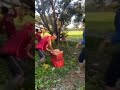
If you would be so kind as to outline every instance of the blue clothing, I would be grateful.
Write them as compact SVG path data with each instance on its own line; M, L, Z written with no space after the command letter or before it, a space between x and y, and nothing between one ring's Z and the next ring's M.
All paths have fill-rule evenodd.
M114 23L116 32L120 32L120 8L119 8L116 13L115 19Z
M84 29L83 34L83 40L80 41L80 44L85 44L86 43L85 36L86 31Z
M116 83L120 78L120 50L115 50L117 51L113 52L112 56L112 60L106 74L105 80L105 84L110 87L115 87ZM120 42L120 8L119 8L116 13L115 20L115 29L116 31L114 37L112 37L112 41L111 39L113 45L114 44L119 44Z
M120 43L120 32L116 32L114 36L112 38L112 44L116 44Z
M78 60L80 63L84 63L83 62L85 59L86 55L85 51L85 47L84 47L79 55ZM86 31L84 29L83 34L83 39L84 40L80 41L80 44L85 44L86 43L85 36Z
M80 40L80 44L85 44L85 40L84 38L81 42Z

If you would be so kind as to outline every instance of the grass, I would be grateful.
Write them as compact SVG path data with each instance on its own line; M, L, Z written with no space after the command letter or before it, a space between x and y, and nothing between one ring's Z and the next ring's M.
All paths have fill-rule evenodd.
M68 36L65 38L69 41L73 41L77 42L83 38L82 36L83 32L84 31L68 31L67 34Z
M41 65L37 67L36 66L35 73L35 90L49 90L53 88L56 88L58 85L59 84L61 83L61 79L63 79L67 74L78 66L77 59L78 56L76 56L78 55L80 50L79 49L75 49L75 45L77 44L78 40L80 40L82 37L82 32L80 31L81 32L75 31L69 31L68 34L69 36L66 38L70 40L69 43L70 43L70 47L67 47L65 44L63 47L59 47L61 51L62 50L64 52L64 56L65 66L59 69L53 67L51 63L50 58L47 54L46 57L46 63L49 65L47 69L43 66ZM37 63L37 59L38 61L39 59L37 52L36 51L36 56L35 58ZM76 52L78 54L76 55L75 55L72 53Z
M78 35L76 36L81 36L83 32L84 31L69 31L68 30L67 35L72 36L70 35L75 36Z
M68 48L67 47L63 48L60 49L64 51L64 56L65 66L63 68L57 69L58 68L54 69L53 67L50 61L50 60L49 56L46 56L46 60L49 65L49 66L46 70L45 67L41 65L42 66L36 67L35 74L35 86L36 90L44 90L42 89L46 90L50 90L51 88L55 88L58 83L60 83L61 79L66 75L78 65L76 61L77 61L77 56L73 55L74 50L75 51L73 47L70 48L69 46ZM36 62L39 58L38 56L36 52ZM76 44L75 42L74 44ZM79 51L78 49L77 51Z

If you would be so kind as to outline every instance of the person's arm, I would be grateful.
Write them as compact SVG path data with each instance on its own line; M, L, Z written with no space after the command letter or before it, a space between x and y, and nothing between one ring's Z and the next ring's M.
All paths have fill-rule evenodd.
M28 44L27 49L27 53L28 57L31 57L29 58L34 59L34 57L30 52L33 46L32 44Z
M80 44L78 43L77 42L76 48L79 48Z
M76 48L79 48L81 45L81 41L77 43Z
M55 50L53 49L51 40L50 39L48 44L49 48L51 51L52 52Z
M35 46L34 40L35 42L35 38L34 34L28 34L31 36L31 40L27 47L27 53L28 57L31 57L29 58L34 59L34 57L31 53L31 51L30 53L31 49Z
M54 54L54 50L52 46L52 42L50 38L49 37L49 41L47 46L46 49L48 52Z

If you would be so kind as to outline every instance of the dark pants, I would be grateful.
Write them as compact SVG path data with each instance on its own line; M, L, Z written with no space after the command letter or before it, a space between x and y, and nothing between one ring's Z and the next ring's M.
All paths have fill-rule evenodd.
M35 68L35 65L34 65L34 60L27 58L25 60L24 59L20 61L19 61L12 57L9 58L6 58L6 62L7 62L8 66L13 77L13 78L16 77L17 75L22 75L24 79L23 83L22 83L22 88L25 88L25 90L29 90L31 88L34 89L34 81L35 79L34 79L34 70L35 70L34 68ZM19 90L20 89L20 87L18 87L19 89L16 89ZM15 85L16 88L17 88L17 86ZM10 89L10 90L13 90L13 89ZM9 90L8 88L7 90ZM14 90L16 90L15 88ZM18 81L19 82L19 81ZM29 89L28 88L29 88Z
M43 52L42 51L37 49L37 51L39 55L40 59L45 57Z
M83 62L85 59L85 49L83 47L82 51L79 56L78 59L80 63L84 63Z
M117 81L118 81L119 78L120 80L120 51L116 52L115 52L112 57L112 60L106 74L105 78L105 82L107 86L114 87L115 86Z
M6 62L8 66L8 68L9 68L12 75L12 76L23 75L24 73L21 67L20 62L13 57L11 56L4 57L6 56L3 57L3 58Z

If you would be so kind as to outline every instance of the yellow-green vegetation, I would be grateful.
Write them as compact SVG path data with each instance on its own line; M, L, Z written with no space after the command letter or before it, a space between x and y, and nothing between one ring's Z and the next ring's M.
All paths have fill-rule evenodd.
M79 36L83 34L83 31L69 31L68 30L67 35L72 35L72 36L76 35Z
M97 33L102 32L113 32L114 30L114 16L115 16L114 12L93 12L89 13L86 13L86 30L87 28L89 32Z

